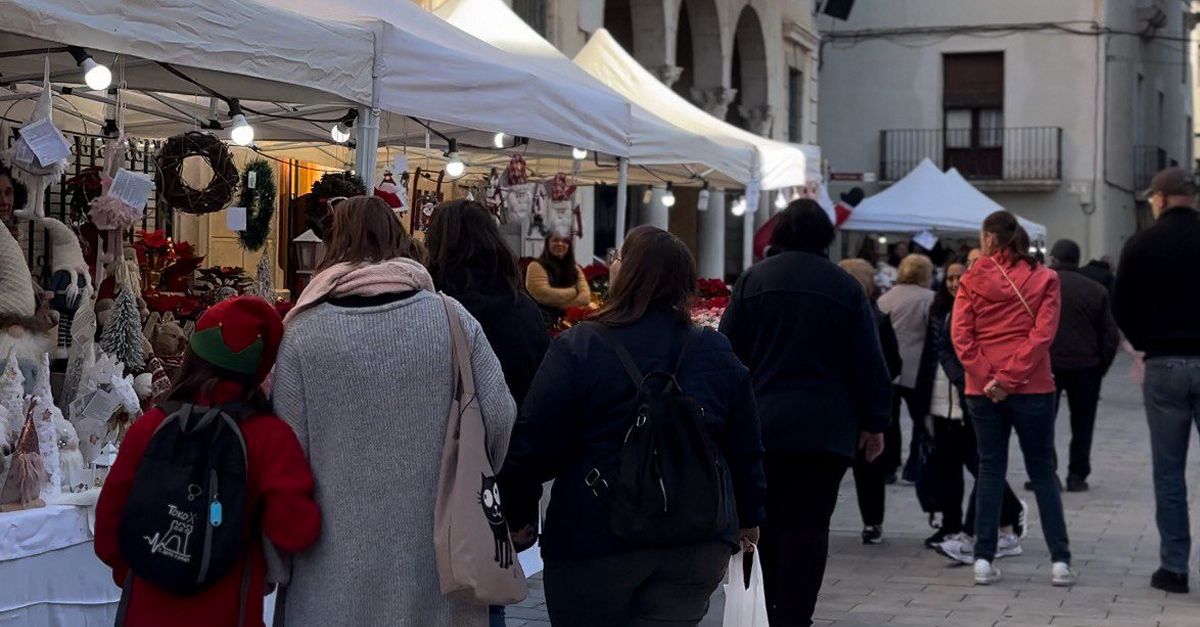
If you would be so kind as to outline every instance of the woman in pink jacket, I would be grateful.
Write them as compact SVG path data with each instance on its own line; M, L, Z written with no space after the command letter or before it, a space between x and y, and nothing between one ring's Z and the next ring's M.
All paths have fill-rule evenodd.
M1052 559L1052 585L1067 586L1075 584L1076 574L1071 568L1069 545L1056 469L1054 434L1056 402L1049 350L1057 331L1060 309L1059 277L1027 254L1029 239L1013 214L998 210L984 221L980 236L983 257L962 277L953 313L952 341L965 369L967 403L974 419L979 451L975 556L975 584L986 585L999 581L1000 571L993 565L1011 432L1015 429L1036 496L1044 534Z

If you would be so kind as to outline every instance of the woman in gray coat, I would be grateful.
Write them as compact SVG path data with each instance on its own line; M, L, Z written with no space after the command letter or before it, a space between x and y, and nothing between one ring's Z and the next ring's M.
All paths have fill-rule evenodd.
M322 511L322 536L311 550L295 556L285 609L287 626L354 627L377 625L424 627L483 626L488 623L488 607L449 600L440 593L433 541L435 497L453 385L449 329L444 306L423 266L412 259L416 249L387 204L377 198L357 197L339 203L332 210L332 229L323 266L288 316L274 381L275 411L294 427L317 479L315 497ZM470 345L475 384L488 434L489 452L497 467L504 459L516 410L499 363L476 320L455 301Z

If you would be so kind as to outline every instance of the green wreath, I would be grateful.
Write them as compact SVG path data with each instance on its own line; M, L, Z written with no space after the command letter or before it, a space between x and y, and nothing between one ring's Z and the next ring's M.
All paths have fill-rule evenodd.
M260 159L247 163L242 174L239 205L245 207L247 214L246 229L238 235L243 247L250 251L262 250L270 233L271 223L276 204L276 188L273 178L273 170L268 162ZM253 189L249 187L249 176L253 171L257 183Z

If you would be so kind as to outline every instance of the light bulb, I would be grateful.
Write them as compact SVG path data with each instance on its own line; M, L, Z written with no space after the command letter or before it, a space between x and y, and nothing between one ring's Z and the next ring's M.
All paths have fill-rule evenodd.
M455 152L451 152L447 155L448 161L445 167L445 171L448 176L455 178L462 176L465 171L465 165L456 150Z
M98 63L88 56L81 64L84 71L84 79L89 88L96 91L106 90L110 85L112 80L112 74L108 67Z
M887 245L888 241L886 236L879 236L878 239L878 243L882 245Z
M651 187L647 187L644 192L642 199L642 203L647 205L651 203L653 198L653 191Z
M676 200L672 186L669 182L662 197L662 203L664 207L671 208L676 204Z
M747 208L747 202L743 196L731 204L731 212L733 216L738 217L745 215Z
M339 143L346 143L351 137L351 130L343 125L345 124L340 122L331 128L331 136L334 142Z
M1039 249L1035 246L1030 246L1028 251L1030 255L1036 255L1039 251Z
M576 161L580 161L586 159L588 155L588 151L586 149L576 148L572 148L572 155Z
M783 191L777 193L775 201L775 207L780 210L785 209L788 205L788 201Z
M698 195L697 206L698 211L707 211L709 208L710 192L707 186L700 190Z
M493 137L493 144L495 148L500 149L504 148L505 133L501 132L496 132Z
M240 146L247 146L253 143L254 139L254 129L247 121L243 113L238 113L232 116L233 125L230 136L233 142Z

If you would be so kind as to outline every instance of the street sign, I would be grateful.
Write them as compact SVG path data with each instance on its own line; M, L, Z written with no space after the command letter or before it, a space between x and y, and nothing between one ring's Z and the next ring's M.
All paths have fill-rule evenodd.
M876 173L872 172L829 172L829 180L833 182L865 182L869 183L877 181Z

